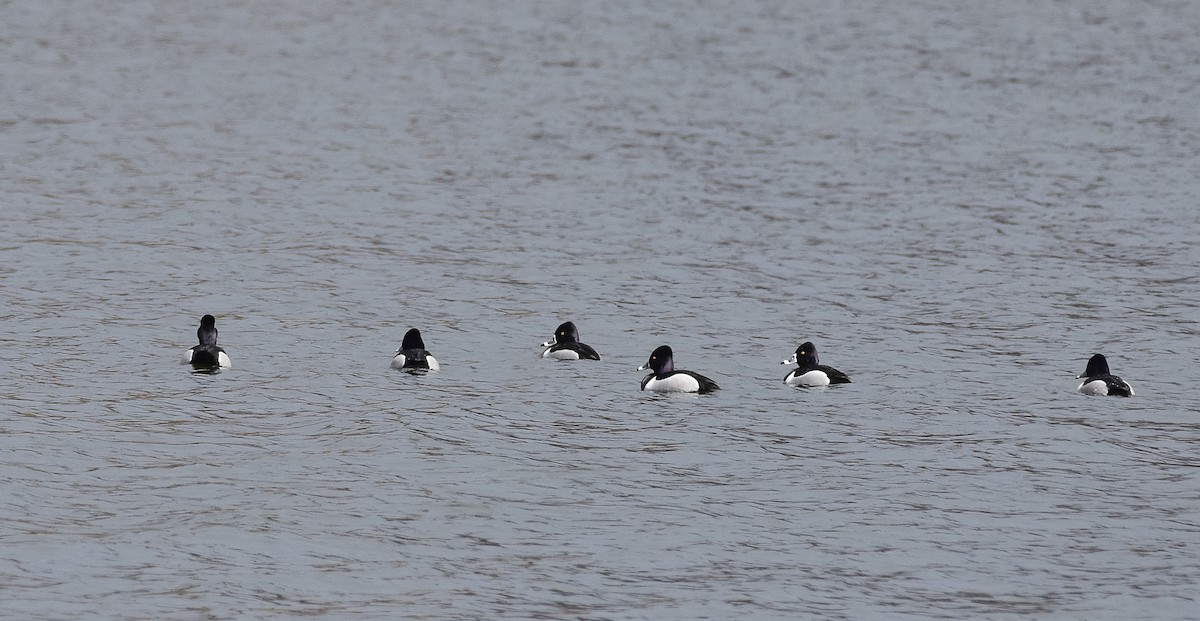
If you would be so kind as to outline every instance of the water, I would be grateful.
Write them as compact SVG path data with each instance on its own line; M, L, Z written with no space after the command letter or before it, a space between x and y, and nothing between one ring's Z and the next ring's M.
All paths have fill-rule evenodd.
M1200 579L1200 398L1196 392L1198 221L1200 6L1189 3L663 3L161 3L14 2L4 6L0 37L5 79L0 95L0 268L5 372L0 380L0 599L12 618L901 619L1195 619ZM658 344L672 344L678 365L716 378L724 390L705 397L643 395L635 369ZM805 339L855 383L815 393L784 387L782 361ZM234 369L200 376L176 364L203 313L214 313ZM1139 394L1130 400L1079 397L1073 378L1098 350ZM605 358L601 363L541 361L539 345L567 318ZM416 326L444 370L416 378L387 368L404 330Z

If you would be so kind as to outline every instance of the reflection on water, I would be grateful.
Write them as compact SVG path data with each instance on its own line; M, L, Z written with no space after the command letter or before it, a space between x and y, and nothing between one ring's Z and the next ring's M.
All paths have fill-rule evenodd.
M7 146L0 251L8 361L0 387L2 588L9 614L30 619L92 617L113 609L128 617L701 618L1189 618L1200 573L1196 484L1200 402L1190 387L1197 329L1195 170L1200 122L1183 90L1197 76L1196 9L1189 4L944 6L540 5L533 7L242 4L62 6L20 3L6 17L6 98L0 137ZM662 343L724 388L703 397L641 394L636 367ZM787 388L778 361L809 339L855 383L820 392ZM214 313L238 367L207 375L177 365L200 313ZM1131 400L1079 397L1073 378L1096 351L1139 391ZM558 363L539 358L546 333L570 319L605 360ZM387 368L405 331L416 325L438 357L442 371L417 377Z

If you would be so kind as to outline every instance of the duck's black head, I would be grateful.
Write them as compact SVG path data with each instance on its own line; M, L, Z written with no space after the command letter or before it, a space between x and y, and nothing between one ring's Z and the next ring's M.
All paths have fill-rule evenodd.
M414 328L408 331L403 338L401 348L402 350L419 349L426 349L422 339L422 338L418 329Z
M197 331L197 335L200 345L217 346L218 331L215 327L215 317L210 314L206 314L201 318L200 326Z
M573 322L568 321L560 325L555 332L555 337L556 343L570 343L579 342L579 336L577 328Z
M1076 377L1079 379L1089 377L1093 377L1110 374L1110 370L1106 359L1104 355L1097 353L1092 356L1089 360L1085 372Z
M811 342L805 342L796 349L794 357L794 361L799 367L804 368L815 367L820 363L815 345Z
M670 347L665 345L657 348L653 351L647 361L639 370L650 369L654 371L656 375L660 376L673 372L673 352Z

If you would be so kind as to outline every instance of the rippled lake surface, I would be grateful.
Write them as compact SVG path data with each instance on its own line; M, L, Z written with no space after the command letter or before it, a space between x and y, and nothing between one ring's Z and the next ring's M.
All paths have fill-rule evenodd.
M7 2L0 23L0 312L4 367L0 382L0 598L11 619L119 618L712 619L1197 619L1200 605L1200 395L1195 391L1200 310L1200 30L1200 4L1185 2L616 2ZM640 392L637 367L661 343L675 348L677 366L711 375L724 389L712 395L661 397ZM816 392L785 387L780 362L807 339L854 383ZM202 314L213 313L235 367L208 376L177 364ZM1097 351L1138 391L1133 399L1080 397L1073 378ZM407 328L419 327L443 371L417 378L387 367ZM569 318L603 361L545 362L538 345Z

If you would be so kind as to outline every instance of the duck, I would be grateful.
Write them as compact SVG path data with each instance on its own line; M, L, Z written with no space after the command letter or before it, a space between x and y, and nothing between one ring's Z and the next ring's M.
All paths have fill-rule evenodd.
M218 331L215 326L215 316L206 313L201 319L197 334L199 344L187 350L181 364L189 364L199 370L208 370L232 367L231 361L225 350L217 345Z
M851 383L850 378L844 373L831 367L819 364L817 351L813 342L805 342L797 348L791 358L784 360L780 364L797 364L798 368L791 371L784 379L784 383L794 386L807 387L821 387L833 384Z
M562 360L576 360L580 359L601 360L600 355L591 347L579 341L579 334L574 322L568 321L558 326L552 340L543 343L543 347L548 347L542 354L543 358Z
M401 346L396 352L390 364L390 368L411 372L434 372L439 370L440 366L436 359L426 350L419 329L412 328L404 335Z
M1090 358L1084 372L1078 375L1075 379L1084 379L1077 389L1079 393L1092 396L1115 396L1130 397L1134 396L1134 392L1128 383L1116 376L1111 374L1107 361L1104 355L1097 353Z
M697 373L690 371L674 369L673 358L673 350L668 346L664 345L655 349L650 355L646 363L638 368L639 371L649 369L654 370L641 381L641 390L667 393L672 392L699 393L701 394L710 393L720 388L712 379Z

